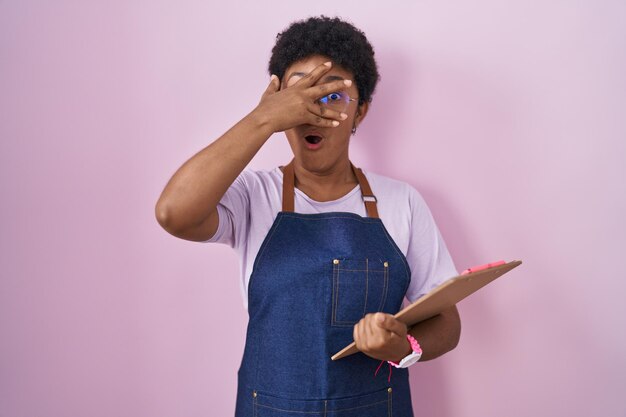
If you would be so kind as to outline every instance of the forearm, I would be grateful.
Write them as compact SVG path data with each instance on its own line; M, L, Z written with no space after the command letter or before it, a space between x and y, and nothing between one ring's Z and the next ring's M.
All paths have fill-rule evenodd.
M322 127L334 127L343 119L338 111L331 112L326 115L318 113L321 108L313 103L328 91L336 91L349 87L351 80L335 80L315 86L322 75L331 68L325 64L321 64L291 87L281 90L279 77L273 75L258 105L246 116L219 138L192 157L177 170L164 189L155 207L156 215L159 224L172 234L192 240L203 240L213 235L219 223L216 207L223 196L238 176L272 134L306 124Z
M461 324L457 308L454 306L440 314L429 319L423 321L411 327L408 332L418 341L423 352L420 361L422 362L434 359L454 349L457 345L460 338ZM405 346L405 351L399 355L400 359L408 355L412 350L408 340Z
M175 173L165 187L156 205L156 213L160 223L169 230L182 230L201 222L213 211L228 188L247 165L273 132L268 127L265 121L261 120L255 113L251 112L216 140L186 161Z

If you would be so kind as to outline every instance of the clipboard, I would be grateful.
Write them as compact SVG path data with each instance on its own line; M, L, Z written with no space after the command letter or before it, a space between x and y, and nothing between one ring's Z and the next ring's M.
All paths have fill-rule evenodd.
M481 267L468 269L459 275L446 281L394 315L395 318L405 323L409 328L417 323L437 315L442 311L454 305L512 269L520 265L522 261L518 260L489 267L489 264ZM337 360L358 352L355 342L353 342L331 357L332 360Z

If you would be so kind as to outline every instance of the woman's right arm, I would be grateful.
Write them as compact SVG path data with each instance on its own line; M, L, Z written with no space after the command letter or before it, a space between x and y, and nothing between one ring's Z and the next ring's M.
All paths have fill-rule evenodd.
M340 80L318 85L314 85L330 67L322 64L290 87L279 92L281 82L274 76L256 108L216 140L186 161L175 173L165 187L155 207L155 214L158 222L168 233L183 239L195 241L205 241L211 238L217 230L219 220L216 207L230 186L272 134L289 129L300 124L308 124L321 127L332 127L335 120L342 121L340 114L327 109L321 115L319 106L315 105L315 100L333 91L342 90L346 85Z

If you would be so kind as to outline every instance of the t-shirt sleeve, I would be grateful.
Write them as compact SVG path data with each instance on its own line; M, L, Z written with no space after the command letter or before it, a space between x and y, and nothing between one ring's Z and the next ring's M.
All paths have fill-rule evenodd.
M217 230L214 236L205 242L213 242L226 244L236 249L245 244L247 237L250 218L249 177L250 173L246 170L239 175L227 190L217 206L219 221Z
M413 302L448 279L458 275L450 254L428 206L419 192L410 186L409 201L411 208L411 223L409 244L406 257L411 270L411 281L406 296L409 301Z

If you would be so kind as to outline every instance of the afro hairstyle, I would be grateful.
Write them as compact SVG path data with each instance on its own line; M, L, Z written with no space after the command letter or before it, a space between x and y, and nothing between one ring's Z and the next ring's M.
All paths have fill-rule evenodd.
M376 85L380 77L374 57L374 51L364 33L351 24L336 17L332 18L323 15L293 22L287 29L277 34L276 43L273 48L268 68L270 74L276 74L281 80L287 68L293 63L313 55L321 55L329 57L334 62L352 73L359 93L359 106L365 102L371 102Z

